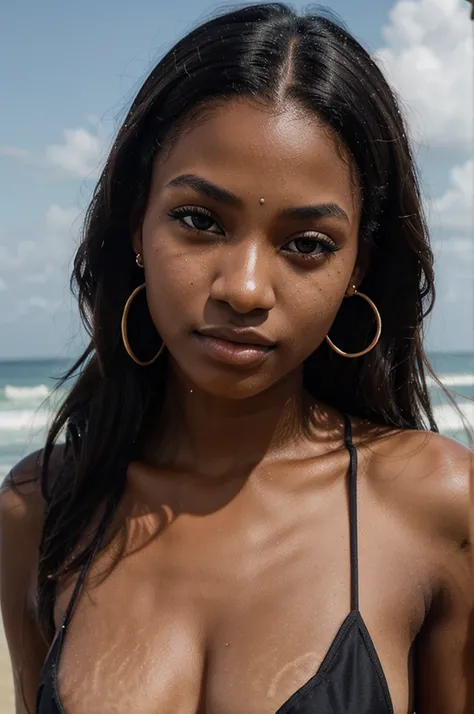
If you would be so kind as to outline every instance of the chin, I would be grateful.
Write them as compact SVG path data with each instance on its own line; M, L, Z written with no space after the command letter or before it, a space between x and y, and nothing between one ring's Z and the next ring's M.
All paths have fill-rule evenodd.
M261 379L258 375L237 375L232 378L223 379L218 377L211 379L198 379L192 380L198 389L203 392L217 398L239 401L255 397L271 388L274 382Z
M183 355L183 350L176 350L172 358L175 373L179 381L185 384L187 389L195 389L214 398L241 401L253 398L271 389L295 373L295 369L284 369L285 365L272 363L267 360L262 363L247 366L243 365L228 364L215 360L204 358L199 354L195 354L193 350L188 349Z
M184 361L180 364L175 362L176 371L179 381L184 382L187 389L194 389L215 398L239 401L255 397L273 387L279 379L271 376L262 369L244 371L218 367L212 368L196 369L196 364L190 364Z

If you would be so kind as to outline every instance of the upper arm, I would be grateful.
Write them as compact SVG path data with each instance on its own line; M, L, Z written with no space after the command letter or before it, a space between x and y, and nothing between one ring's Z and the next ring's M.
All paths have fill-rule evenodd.
M474 710L474 631L473 584L470 552L452 554L451 564L446 566L445 581L443 588L434 599L431 610L419 636L416 651L416 664L417 678L416 685L417 705L416 710L417 714L471 714Z
M41 668L47 653L48 646L40 633L36 618L35 595L38 552L43 520L43 507L37 471L38 454L34 454L21 461L7 477L0 491L0 599L4 627L12 664L17 714L32 714L35 709L35 702Z
M469 480L474 461L472 452L458 444L442 437L436 437L432 448L427 454L423 469L426 474L431 473L425 493L426 507L433 529L433 539L435 575L432 605L416 642L416 714L472 714L474 710L474 583L469 531Z

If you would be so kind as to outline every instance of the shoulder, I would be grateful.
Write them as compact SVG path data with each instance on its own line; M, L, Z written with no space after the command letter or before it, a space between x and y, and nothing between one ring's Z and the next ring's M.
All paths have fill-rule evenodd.
M44 450L39 450L28 455L15 465L6 476L0 488L0 516L7 519L20 520L31 518L39 512L43 512L44 504L42 494L42 473L44 458ZM64 455L64 445L56 445L52 450L48 466L48 481L53 481L63 461Z
M411 430L400 430L383 433L360 448L365 461L367 477L371 487L390 505L403 512L405 517L414 519L430 537L443 539L445 545L450 544L457 548L466 546L469 542L470 480L474 472L474 454L472 450L451 438L431 432Z
M43 451L38 451L30 455L14 466L1 485L0 494L0 599L3 625L11 660L11 666L15 688L15 699L25 705L20 705L21 711L33 711L42 667L50 642L41 630L38 619L37 594L37 581L40 543L42 538L45 506L41 489L43 458ZM57 446L53 449L47 475L53 477L63 458L64 447Z
M37 520L43 509L40 479L43 453L42 450L30 454L14 466L4 479L0 491L0 524L2 532L18 523L27 526Z
M12 579L23 580L27 577L32 588L35 581L36 562L42 532L45 507L41 485L41 474L43 463L43 451L41 450L29 455L13 467L2 483L0 490L0 567L2 574ZM60 445L53 448L48 469L53 479L63 459L64 447Z

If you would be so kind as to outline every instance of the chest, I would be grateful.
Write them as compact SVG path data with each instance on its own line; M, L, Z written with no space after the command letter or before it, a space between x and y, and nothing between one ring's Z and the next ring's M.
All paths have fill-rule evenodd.
M328 500L318 517L308 503L300 506L298 519L290 511L273 523L266 513L245 522L223 512L214 519L188 517L128 554L108 573L99 564L82 594L66 635L60 662L58 685L65 714L121 712L199 714L282 714L289 699L316 675L351 608L351 549L348 520L343 491ZM409 710L408 653L424 607L414 572L423 578L422 553L418 556L409 533L394 540L389 527L383 528L369 508L360 520L358 562L361 611L388 684L397 714ZM412 566L407 576L407 558Z

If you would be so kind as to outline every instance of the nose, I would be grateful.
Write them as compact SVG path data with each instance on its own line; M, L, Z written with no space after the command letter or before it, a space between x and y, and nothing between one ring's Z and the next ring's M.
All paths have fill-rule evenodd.
M217 301L226 303L237 313L241 314L271 310L275 304L275 295L272 283L271 269L268 250L254 242L245 246L243 242L229 250L220 263L211 287L211 298Z

